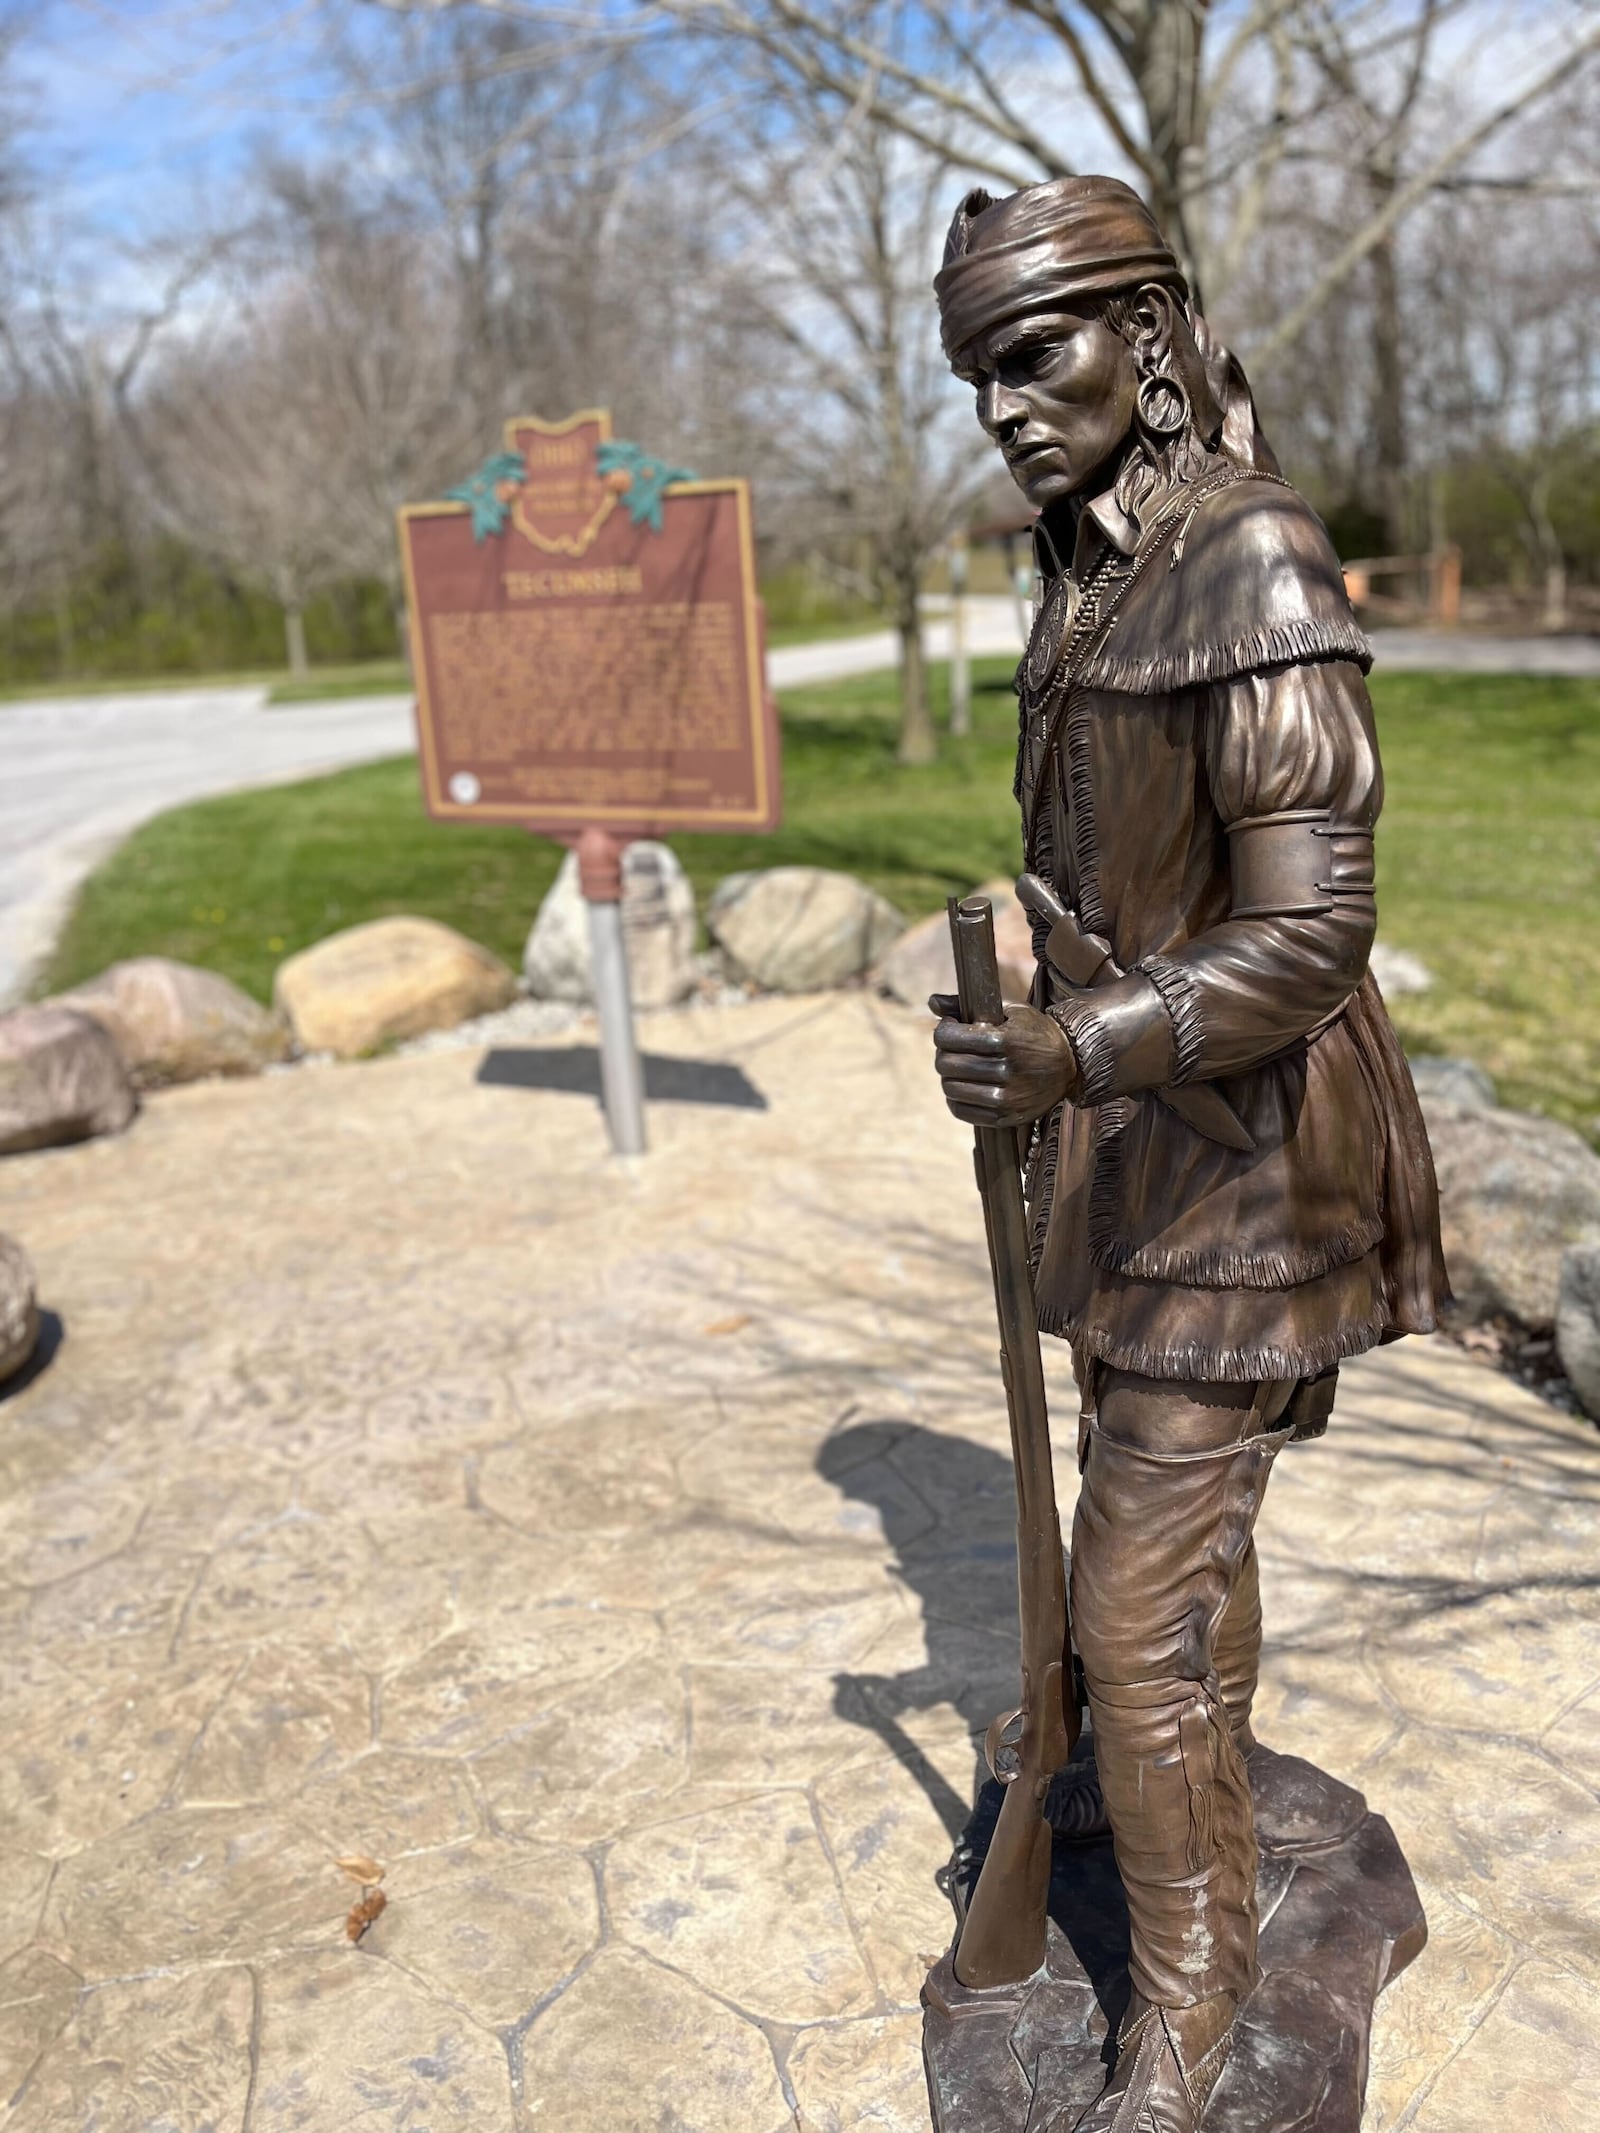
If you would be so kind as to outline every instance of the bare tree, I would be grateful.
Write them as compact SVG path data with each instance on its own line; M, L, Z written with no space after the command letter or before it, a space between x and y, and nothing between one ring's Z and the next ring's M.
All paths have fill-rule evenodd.
M1442 545L1450 536L1449 501L1473 465L1479 570L1487 566L1490 518L1504 530L1520 520L1525 551L1554 557L1553 542L1572 543L1567 495L1594 419L1597 361L1592 329L1600 280L1595 129L1600 112L1600 78L1589 68L1507 132L1491 164L1441 183L1390 236L1386 272L1354 276L1339 304L1301 311L1368 194L1363 155L1369 137L1355 129L1325 144L1325 160L1275 208L1247 270L1233 287L1222 322L1236 342L1256 347L1298 314L1302 322L1257 381L1271 435L1355 554ZM1409 167L1423 166L1448 117L1415 108L1401 145ZM1549 482L1533 479L1542 457Z
M783 108L783 152L749 153L742 187L749 223L741 282L765 324L773 351L768 388L768 463L790 527L815 543L861 559L872 595L891 616L900 640L900 760L927 762L937 753L923 657L919 594L929 557L969 509L987 470L964 397L953 392L927 292L948 212L949 174L942 164L907 145L866 110L841 131L823 132L804 102Z
M479 448L470 411L455 388L462 335L457 288L422 231L387 194L364 200L336 178L280 163L262 171L248 224L236 232L198 318L175 315L163 321L144 380L121 395L158 515L245 580L262 585L283 608L288 665L305 668L304 609L313 595L336 577L376 577L387 587L398 625L403 605L393 516L400 503L435 493L470 467Z
M289 351L299 402L298 423L326 446L314 499L331 547L347 572L379 578L388 589L399 627L404 609L394 519L400 504L439 493L481 457L482 445L470 398L460 391L465 333L457 290L426 229L386 192L365 200L338 176L280 165L269 173L272 202L266 233L304 325Z
M160 359L138 409L139 430L164 516L198 546L221 560L243 581L261 584L283 609L287 666L297 676L307 670L304 607L341 566L326 498L327 455L336 445L322 410L310 407L297 364L311 321L304 291L285 290L244 323L234 319L187 339Z
M342 40L342 68L362 102L366 125L399 173L399 185L414 198L422 224L439 230L460 292L462 365L457 384L483 433L490 436L506 411L508 393L521 366L510 338L515 309L509 301L513 234L553 164L559 164L572 110L590 69L563 59L550 37L529 37L490 13L452 11L402 18L392 40Z
M1266 215L1287 149L1347 94L1325 61L1330 50L1358 82L1419 53L1425 79L1437 17L1463 0L1253 0L1225 13L1200 0L366 0L397 14L481 13L520 27L525 38L561 33L572 50L614 49L622 39L659 40L664 20L676 22L712 67L718 54L754 53L836 114L870 103L907 138L962 167L1016 185L1076 168L1064 137L1090 130L1100 159L1109 153L1131 169L1181 253L1197 296L1214 304ZM1343 286L1407 213L1519 115L1600 52L1600 24L1582 13L1554 31L1545 52L1490 112L1473 111L1413 174L1370 201L1285 331L1267 343L1270 357Z

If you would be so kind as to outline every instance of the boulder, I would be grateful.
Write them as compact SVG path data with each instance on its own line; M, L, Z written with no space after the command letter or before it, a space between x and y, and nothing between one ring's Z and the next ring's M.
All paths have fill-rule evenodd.
M1600 1421L1600 1245L1570 1246L1561 1259L1555 1326L1557 1351L1561 1366L1585 1412Z
M640 1009L666 1008L682 1002L695 988L696 906L692 887L672 851L664 844L643 840L627 845L622 857L622 918L633 1002ZM528 990L537 998L593 1004L588 911L580 890L576 853L569 851L538 913L524 950L523 971Z
M776 992L799 993L840 985L874 967L905 928L904 917L884 899L851 875L819 868L790 866L731 875L720 883L711 900L706 921L731 976Z
M350 1058L373 1052L387 1043L448 1027L507 1005L518 989L512 972L488 950L435 920L397 915L346 929L285 960L275 975L274 1004L287 1017L302 1049Z
M1433 973L1416 955L1378 940L1373 945L1368 959L1371 972L1385 998L1424 994L1430 990L1435 982Z
M912 925L895 943L873 974L881 988L906 1006L924 1007L930 994L955 992L955 974L947 914L940 912ZM1009 879L1002 877L984 883L974 894L987 896L994 910L996 946L1003 995L1007 1000L1026 1001L1035 969L1030 923Z
M58 997L57 1003L92 1017L108 1030L136 1087L184 1082L216 1074L248 1074L285 1057L291 1044L288 1027L282 1016L269 1012L228 980L209 970L160 957L143 957L116 963L88 982Z
M1438 1172L1445 1257L1462 1316L1474 1320L1505 1312L1533 1328L1547 1330L1555 1320L1563 1254L1574 1244L1600 1244L1600 1159L1573 1130L1542 1117L1478 1103L1453 1102L1423 1094L1423 1107Z
M0 1233L0 1385L13 1376L31 1360L38 1341L39 1327L34 1270L26 1252L13 1238Z
M1494 1084L1488 1074L1474 1062L1466 1058L1421 1056L1407 1060L1419 1097L1427 1101L1445 1101L1473 1108L1493 1108L1496 1101Z
M135 1115L137 1099L113 1038L98 1020L50 1001L0 1014L0 1155L73 1142L123 1129Z

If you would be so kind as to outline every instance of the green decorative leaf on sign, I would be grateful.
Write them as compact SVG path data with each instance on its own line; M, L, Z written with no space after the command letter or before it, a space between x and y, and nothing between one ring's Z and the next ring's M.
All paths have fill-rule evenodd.
M631 441L615 440L598 443L596 450L596 468L603 477L621 473L630 477L620 496L633 524L647 523L651 531L659 534L663 529L662 510L665 490L672 484L697 479L689 470L672 467Z
M509 507L498 491L503 483L521 484L526 478L526 466L520 454L503 450L493 455L465 482L445 491L447 500L465 503L470 507L473 537L476 542L501 533Z

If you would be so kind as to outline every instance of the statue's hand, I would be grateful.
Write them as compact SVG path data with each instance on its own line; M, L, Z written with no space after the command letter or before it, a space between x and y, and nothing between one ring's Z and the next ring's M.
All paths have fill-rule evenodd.
M958 1020L958 1002L952 995L932 995L928 1006L940 1018L934 1031L935 1061L948 1107L957 1118L969 1124L1000 1128L1028 1123L1070 1096L1078 1078L1076 1062L1065 1034L1052 1018L1025 1004L1008 1004L1004 1024L969 1024Z

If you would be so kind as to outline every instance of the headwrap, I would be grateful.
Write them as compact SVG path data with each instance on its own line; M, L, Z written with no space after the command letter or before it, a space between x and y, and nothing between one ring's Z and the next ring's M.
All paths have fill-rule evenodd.
M996 202L983 192L968 194L952 224L943 266L935 279L945 353L951 357L979 333L1020 315L1158 282L1186 298L1188 284L1144 201L1124 182L1101 176L1065 177L1018 191Z
M1147 206L1129 186L1113 178L1091 175L1061 178L1017 191L997 201L981 189L968 194L952 219L943 265L935 279L944 351L951 359L978 334L1033 311L1074 307L1086 299L1133 291L1149 282L1166 286L1176 298L1171 365L1187 396L1199 433L1208 445L1218 442L1238 463L1275 473L1279 465L1260 427L1252 393L1238 361L1189 305L1187 280Z

